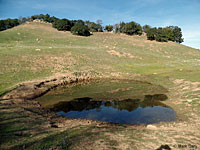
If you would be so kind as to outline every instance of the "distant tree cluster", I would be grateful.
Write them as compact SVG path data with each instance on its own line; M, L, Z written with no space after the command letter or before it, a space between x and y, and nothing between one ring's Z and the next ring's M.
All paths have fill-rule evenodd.
M111 25L107 25L106 27L105 25L105 30L109 32L113 31L113 26Z
M119 25L119 31L120 33L124 33L130 35L142 35L143 30L142 29L141 25L133 21L128 23L121 22Z
M144 27L143 27L144 32L146 32L147 38L149 40L155 40L159 42L166 42L171 41L179 43L182 43L183 41L182 35L181 28L180 28L177 26L171 26L163 28L159 27L160 28L156 28L146 27L148 26ZM145 28L145 31L144 29Z
M21 17L21 15L18 19L19 24L22 24L27 22L28 21L32 21L31 17Z
M97 23L93 22L90 22L88 19L86 22L85 20L85 25L89 27L88 28L90 32L103 32L102 20L97 20Z
M78 23L77 21L71 29L71 33L75 35L88 36L90 36L90 34L88 26L87 27L83 21L78 21Z
M84 36L89 36L90 34L90 32L103 32L102 22L101 20L97 20L97 23L92 22L88 21L78 20L69 20L65 18L63 19L59 19L53 16L54 17L50 17L47 13L46 15L41 14L39 15L35 15L30 18L33 20L37 19L42 20L51 23L53 27L60 31L71 31L72 34Z
M73 23L67 19L58 19L54 21L52 25L53 27L60 31L70 31Z
M87 21L87 23L81 20L73 20L63 19L59 19L54 22L53 23L53 27L60 31L71 31L72 34L76 35L85 36L89 36L90 34L90 32L97 32L98 30L98 28L93 25L90 25L90 28L89 25L90 22Z
M18 19L8 19L4 20L0 20L0 31L2 31L8 29L9 29L18 25L19 25L19 23Z
M131 21L133 22L126 23L124 22L120 22L120 24L116 24L113 26L109 25L105 27L106 32L107 31L111 31L114 30L116 34L117 33L124 33L130 35L142 35L142 33L146 33L148 41L149 40L155 40L159 42L166 42L171 41L179 43L182 43L183 41L182 35L181 28L177 26L171 26L163 28L159 27L160 28L153 28L149 25L144 25L143 27L139 24L135 22Z
M124 33L128 35L142 35L143 32L142 27L141 25L133 21L126 23L125 22L121 22L118 24L112 25L114 26L110 25L106 26L105 29L107 31L113 31L114 29L115 33Z
M34 15L30 17L19 17L19 19L12 19L0 20L0 31L2 31L13 27L26 22L27 21L32 21L37 19L43 21L51 23L53 27L60 31L71 31L71 33L76 35L87 36L91 35L91 33L96 32L101 32L105 31L109 32L113 31L116 33L124 33L128 35L142 35L142 33L146 33L148 41L149 40L155 40L159 42L164 42L171 41L179 43L182 43L183 41L181 29L177 26L172 26L161 28L162 27L157 28L153 28L149 25L144 25L143 27L139 24L133 21L127 23L123 22L118 23L120 24L110 25L106 25L105 28L102 25L102 20L97 20L97 23L88 21L90 20L85 21L81 20L69 20L65 18L64 19L60 19L53 16L52 17L48 14L44 15L45 14L42 14L38 15Z
M37 19L51 23L55 22L56 20L60 20L59 19L53 16L51 18L49 14L43 15L45 14L41 14L39 15L35 15L31 16L31 20L36 20Z

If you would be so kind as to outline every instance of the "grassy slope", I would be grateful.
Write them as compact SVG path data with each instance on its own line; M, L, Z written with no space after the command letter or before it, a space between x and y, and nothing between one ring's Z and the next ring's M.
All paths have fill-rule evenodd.
M160 43L153 41L147 41L145 36L131 36L108 33L94 33L94 35L87 37L74 36L67 32L59 32L55 29L52 28L50 24L38 23L31 23L29 24L21 25L12 29L0 32L0 93L1 93L20 82L30 80L43 78L57 73L76 72L81 72L81 71L108 76L121 73L124 74L138 74L152 76L156 78L171 76L170 77L182 78L194 81L200 81L198 77L200 70L199 66L200 64L200 51L181 45L172 42L166 43ZM135 57L123 56L112 55L107 52L112 50L121 55L129 53L130 56Z
M29 105L15 101L0 101L0 128L3 141L0 149L25 149L46 149L58 147L61 149L137 149L156 149L162 144L169 144L172 148L178 144L187 145L191 144L199 147L200 132L200 105L199 101L200 85L200 80L199 76L200 72L200 51L185 46L170 42L168 43L160 43L153 41L147 41L145 36L131 36L108 33L96 33L89 37L84 37L74 36L67 32L59 32L52 28L50 24L29 23L6 31L0 32L0 94L12 88L17 84L24 81L40 79L59 73L80 72L89 72L90 74L109 77L114 77L119 75L123 77L133 77L137 73L141 78L166 87L169 89L169 100L165 102L176 111L179 118L176 122L155 124L156 129L150 129L146 127L100 126L84 123L78 120L68 121L63 127L55 128L50 128L47 118L46 113L42 114L39 108L31 110L33 104L29 101ZM117 55L111 55L108 51L109 51Z

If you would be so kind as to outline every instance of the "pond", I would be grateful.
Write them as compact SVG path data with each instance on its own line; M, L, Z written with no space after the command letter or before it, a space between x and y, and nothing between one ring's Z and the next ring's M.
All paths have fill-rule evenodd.
M161 102L167 99L167 90L162 87L157 85L153 85L149 83L129 80L105 80L103 81L97 81L86 84L75 85L71 87L66 87L58 88L37 99L44 106L55 112L59 115L62 115L71 118L79 118L93 120L111 122L115 123L138 124L149 124L161 122L167 122L176 120L176 114L172 108L168 106Z

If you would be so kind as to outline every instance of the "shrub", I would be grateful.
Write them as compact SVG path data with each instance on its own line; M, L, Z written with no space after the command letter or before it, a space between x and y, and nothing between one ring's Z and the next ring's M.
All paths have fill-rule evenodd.
M150 28L147 32L147 39L150 40L155 40L157 32L157 29L155 28Z
M111 25L107 25L106 27L105 25L105 30L109 32L113 31L113 26Z
M142 35L142 27L138 24L132 21L133 22L127 23L125 24L124 29L124 33L125 33L129 35L134 35L134 34L138 35Z
M160 27L160 28L157 29L157 32L155 40L156 38L156 41L161 42L168 42L168 37L164 29Z
M124 33L125 31L125 27L126 23L122 22L121 21L119 25L120 27L119 26L120 33Z
M183 41L182 35L181 28L180 28L176 26L168 26L170 27L160 28L162 27L156 28L151 28L147 30L147 39L150 40L155 40L159 42L166 42L171 41L179 43L182 43Z
M85 20L85 25L87 25L89 29L90 32L98 32L98 25L96 23L92 22L91 23L88 19L86 22Z
M80 23L76 23L71 29L71 33L75 35L86 36L90 36L90 33L88 27L85 25Z
M0 20L0 31L2 31L16 26L20 24L19 23L18 19L8 19L4 20Z
M147 33L150 28L151 30L151 26L149 25L145 25L142 27L144 32Z
M60 19L62 20L57 20L54 22L53 23L53 27L60 31L70 31L71 27L72 27L71 22L67 19Z
M5 25L4 20L0 20L0 31L6 30L6 26Z
M173 30L174 38L175 42L180 43L181 43L185 40L182 38L182 33L181 28L180 28L177 26L173 26Z

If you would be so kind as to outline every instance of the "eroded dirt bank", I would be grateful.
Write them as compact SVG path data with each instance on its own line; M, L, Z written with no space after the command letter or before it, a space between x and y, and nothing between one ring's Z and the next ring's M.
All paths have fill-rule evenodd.
M19 93L16 89L7 94L2 97L4 99L0 101L1 116L0 118L1 142L1 149L123 149L134 149L138 150L153 149L158 149L162 144L164 148L168 146L173 150L181 149L196 150L200 148L199 142L200 140L200 118L199 87L200 83L181 80L173 80L174 86L169 91L169 99L165 102L175 109L179 118L176 122L162 123L145 126L146 125L133 126L135 125L125 125L105 123L81 119L73 119L61 117L50 111L41 107L40 103L34 100L27 100L36 97L61 84L72 83L85 80L91 80L90 76L84 79L68 78L62 78L58 79L52 79L41 82L34 82L26 83L18 87L20 88Z
M1 96L0 99L21 99L25 99L27 100L34 99L43 95L49 91L59 86L64 85L68 85L76 83L84 82L88 82L94 79L93 78L93 77L88 75L79 77L72 75L61 75L63 76L51 77L48 79L40 81L25 82L25 83L20 84L14 89Z

